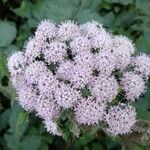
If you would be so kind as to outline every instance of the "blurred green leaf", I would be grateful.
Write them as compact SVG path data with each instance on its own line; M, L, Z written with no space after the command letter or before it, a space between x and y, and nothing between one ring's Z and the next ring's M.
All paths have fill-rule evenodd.
M97 143L93 143L92 146L92 150L104 150L102 146L103 145L101 145Z
M138 39L137 38L135 45L136 43L136 47L137 47L139 52L144 52L148 54L150 54L150 44L149 39L146 38L142 36Z
M10 134L5 134L5 136L4 137L7 143L8 148L11 150L21 150L21 146L19 142L15 137L14 139L14 135Z
M17 30L14 24L14 23L6 21L4 21L0 20L0 47L5 47L9 45L11 42L12 44L12 41L16 38L17 32Z
M112 27L115 20L115 16L113 12L109 12L111 13L107 13L107 14L102 17L104 18L102 18L105 26L111 28Z
M133 3L134 0L104 0L111 3L119 3L125 5L127 5Z
M24 120L26 116L25 112L24 114L23 112L23 108L22 110L21 106L19 106L17 102L15 102L11 109L10 120L9 119L9 124L11 128L11 132L15 134L18 138L24 133L27 128L28 123L27 120Z
M28 135L26 136L25 136L21 143L21 146L23 150L38 150L40 146L41 142L41 138L42 137L38 136L30 135L32 136Z
M42 135L42 139L47 143L52 144L53 140L53 137L49 134L45 134L47 135Z
M39 21L40 21L44 19L51 19L57 22L63 21L68 19L72 19L73 15L77 8L75 4L74 6L73 3L69 0L50 0L52 1L44 0L42 1L38 0L38 2L34 5L33 6L33 16Z
M150 106L150 100L149 102L150 98L150 89L149 87L145 95L143 96L145 97L141 97L135 104L135 106L137 110L137 114L139 118L143 119L150 120L150 110L149 112Z
M39 150L49 150L48 144L44 142L42 142L39 148Z
M10 109L6 109L0 116L0 128L6 128L7 125L9 120L10 114Z
M148 0L143 0L145 1L141 0L136 0L136 4L135 2L136 6L136 8L139 9L140 13L148 15L150 15L150 10L149 12L150 5L150 1Z
M103 19L102 18L97 12L93 11L90 10L92 9L83 9L85 10L81 11L77 18L76 18L79 23L83 23L89 21L94 20L98 21L102 23Z
M23 1L22 2L19 8L13 9L14 12L19 16L23 18L27 17L25 18L31 18L31 15L32 5L30 1L25 0Z

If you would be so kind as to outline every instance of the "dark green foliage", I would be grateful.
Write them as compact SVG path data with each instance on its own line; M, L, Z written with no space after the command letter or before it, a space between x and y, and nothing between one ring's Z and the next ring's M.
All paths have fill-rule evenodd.
M7 59L13 51L16 51L22 48L24 43L34 32L39 21L46 19L51 19L57 22L63 21L67 19L75 20L81 23L92 20L96 20L103 23L107 29L116 34L122 34L127 36L133 40L139 52L145 52L150 55L150 0L12 0L1 0L0 3L0 149L5 150L34 150L63 149L106 150L119 150L121 149L126 150L130 149L135 150L149 150L150 146L148 146L150 139L150 133L148 132L150 129L150 89L148 89L146 95L142 97L135 104L140 121L137 123L135 132L130 135L113 138L107 135L98 127L93 128L93 132L83 127L83 134L79 134L79 129L76 122L72 121L72 116L67 115L67 112L61 116L61 120L59 120L60 128L64 134L63 138L52 136L46 132L40 120L36 118L34 114L29 114L22 109L16 102L16 95L9 82L9 73L7 69ZM81 89L83 96L88 97L90 94L88 88ZM55 74L55 64L51 64L50 68ZM68 57L72 60L73 58L68 49ZM94 71L95 75L99 72ZM122 91L121 91L119 96L121 97ZM37 59L41 59L42 57Z

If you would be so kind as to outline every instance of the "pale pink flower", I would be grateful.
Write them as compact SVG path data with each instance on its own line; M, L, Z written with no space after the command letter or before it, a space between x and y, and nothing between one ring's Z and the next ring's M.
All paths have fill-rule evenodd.
M58 80L54 77L56 76L52 76L54 75L49 71L47 72L46 72L41 76L40 77L38 81L38 88L40 92L41 93L47 96L48 98L49 96L49 94L51 98L51 94L55 91L58 86Z
M36 40L37 39L40 41L53 40L53 38L55 38L57 31L57 29L55 23L50 20L45 20L41 21L37 28L36 32L35 33Z
M113 76L111 77L101 77L101 76L97 78L97 81L96 79L94 84L93 82L93 85L91 89L92 94L104 101L106 104L106 102L110 102L116 97L118 93L118 89L119 87L117 82Z
M27 111L31 111L30 112L35 110L35 108L38 97L37 93L35 89L32 88L34 87L27 85L22 86L20 89L17 90L17 95L18 95L17 99L22 107L23 108Z
M37 84L38 83L40 78L42 78L42 75L46 73L48 71L46 65L45 66L44 62L40 61L35 61L35 62L30 64L26 69L24 75L24 76L28 83L33 84Z
M31 38L29 38L25 45L24 49L25 57L27 64L30 64L34 62L37 57L40 57L41 51L42 46L46 43L43 43L42 41L35 39L35 37Z
M105 109L106 108L105 104L100 103L93 98L94 97L90 97L86 99L82 99L82 101L76 106L74 110L75 112L75 117L76 121L80 124L89 125L95 125L99 123L99 122L103 120Z
M73 40L70 44L71 52L72 50L73 54L79 53L83 51L88 52L89 52L91 48L91 44L89 39L83 36L79 37L78 37L74 39Z
M126 105L122 103L119 104L119 105L111 107L108 111L108 112L105 117L106 121L108 125L108 128L105 130L110 133L114 136L119 135L117 134L123 135L121 134L126 134L131 133L134 126L136 122L136 111L134 107L129 105Z
M59 130L57 124L57 123L50 119L47 119L42 122L44 123L46 130L47 128L47 132L52 133L50 134L61 136L62 134Z
M98 72L99 70L99 75L106 76L112 75L111 74L115 69L116 64L116 60L114 56L109 52L105 51L106 52L100 52L97 54L95 54L94 59L94 70L95 68Z
M70 87L69 85L63 83L59 83L59 87L55 89L55 94L54 92L55 100L59 106L64 108L65 109L73 107L81 97L79 93L80 92L78 92Z
M133 58L132 65L136 67L134 68L136 72L138 72L142 74L142 75L146 77L150 76L150 57L148 55L144 54L141 54Z
M62 22L58 27L58 33L57 31L58 35L57 35L59 40L64 41L68 41L78 37L81 35L80 30L77 24L72 21L69 20L69 21Z
M51 97L49 95L48 97L42 94L41 94L38 99L36 105L36 109L37 115L43 119L53 119L58 117L59 115L60 108L58 106L54 101L54 98L52 94Z
M88 37L86 38L90 38L101 34L105 32L106 32L104 28L101 26L103 25L95 21L90 21L92 22L88 22L84 24L83 24L80 26L81 32L82 35Z
M102 51L106 52L105 51L111 52L112 48L113 48L113 44L111 35L107 34L109 33L103 32L102 33L97 35L97 36L92 37L90 41L91 43L91 47L96 50L100 52Z
M59 42L60 41L55 41L49 44L45 44L43 48L42 47L42 52L44 55L45 61L50 64L53 62L54 62L54 63L63 61L65 57L67 52L66 49L67 48L65 43Z
M121 70L125 69L130 63L131 61L131 55L134 53L135 49L133 45L130 40L125 37L121 36L114 36L113 40L113 44L112 51L113 54L116 58L116 67Z
M132 72L128 72L124 73L122 78L121 80L121 84L124 91L125 91L127 101L128 100L135 101L135 99L138 99L140 95L145 93L145 83L142 77L139 75Z
M26 66L26 63L25 58L23 52L17 52L13 54L8 58L8 64L7 62L8 68L12 76L16 76L15 75L23 73L24 70Z

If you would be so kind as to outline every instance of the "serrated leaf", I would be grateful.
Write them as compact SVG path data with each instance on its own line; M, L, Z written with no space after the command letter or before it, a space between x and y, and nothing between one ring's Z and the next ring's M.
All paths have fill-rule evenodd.
M0 47L5 47L12 43L12 41L16 38L17 32L17 30L14 24L10 22L6 21L0 21Z

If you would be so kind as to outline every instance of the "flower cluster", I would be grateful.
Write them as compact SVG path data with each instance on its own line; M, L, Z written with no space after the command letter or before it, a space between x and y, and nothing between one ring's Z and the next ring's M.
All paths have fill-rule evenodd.
M34 36L27 41L23 49L23 51L14 53L8 60L8 66L11 76L11 84L15 87L17 94L17 98L21 106L27 111L36 113L36 115L42 119L48 132L58 135L62 134L57 122L60 117L62 112L68 109L72 113L77 124L82 125L94 126L105 122L106 126L105 131L115 136L119 134L125 134L131 132L136 122L136 110L131 104L146 92L146 82L150 74L150 58L147 54L134 55L135 49L134 44L126 37L113 35L107 32L102 25L95 21L90 22L80 25L71 21L67 21L57 24L49 20L45 20L40 23L36 31ZM118 99L118 94L122 94L124 98L119 100Z

